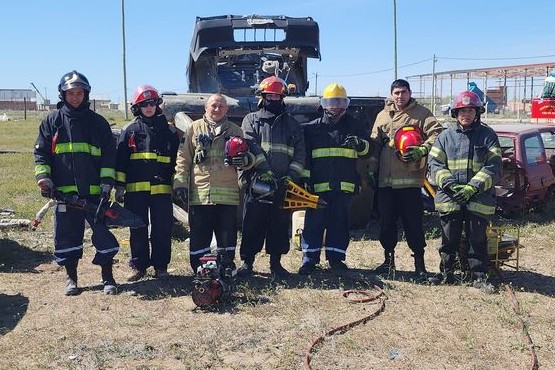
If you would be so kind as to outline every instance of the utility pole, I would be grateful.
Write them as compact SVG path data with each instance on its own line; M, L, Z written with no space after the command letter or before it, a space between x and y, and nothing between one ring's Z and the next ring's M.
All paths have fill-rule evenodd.
M127 121L128 120L127 97L127 92L126 69L126 50L125 27L125 0L121 1L122 23L122 28L123 50L123 72L124 94L124 104L125 120Z
M315 76L315 83L314 96L317 96L317 92L318 80L318 74L316 71Z
M436 57L434 53L433 57L433 61L432 78L432 91L430 108L433 114L435 115L435 98L436 82L435 67L436 61Z
M397 80L397 75L398 77L397 70L397 27L396 6L396 0L393 0L394 30L394 80Z

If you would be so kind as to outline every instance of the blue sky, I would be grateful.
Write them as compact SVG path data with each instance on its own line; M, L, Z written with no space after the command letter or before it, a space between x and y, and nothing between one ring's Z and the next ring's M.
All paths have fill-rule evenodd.
M221 1L159 0L155 1L125 0L126 31L126 53L128 100L136 86L148 82L163 91L187 92L186 69L190 40L196 16L235 14L287 15L296 17L311 16L319 23L322 60L309 62L310 93L314 92L318 73L317 94L329 83L335 81L343 84L351 96L387 95L394 76L393 0L341 0ZM454 1L436 0L397 0L397 24L398 78L432 72L432 56L437 56L436 71L548 62L555 62L555 29L553 25L552 0L507 1L479 0ZM31 89L31 82L52 101L56 101L58 80L66 72L76 69L87 76L92 86L92 97L111 98L115 103L123 100L121 0L58 0L37 2L11 1L3 5L0 26L3 34L2 51L0 58L0 89ZM420 90L413 82L413 91Z

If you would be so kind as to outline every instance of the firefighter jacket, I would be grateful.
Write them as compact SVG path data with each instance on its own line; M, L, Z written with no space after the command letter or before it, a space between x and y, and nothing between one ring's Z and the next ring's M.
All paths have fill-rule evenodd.
M165 116L161 114L149 118L141 115L123 129L117 146L116 181L116 186L124 186L127 193L146 192L153 195L160 194L171 194L173 177L175 169L177 152L179 145L179 138L175 128L169 125Z
M116 146L109 124L103 117L89 109L89 103L76 110L64 104L57 110L51 113L41 122L34 150L36 180L50 178L57 189L64 193L75 193L81 196L96 195L100 194L100 183L113 186L115 179Z
M226 157L225 148L226 141L233 136L243 137L243 133L240 127L225 118L217 123L211 122L205 117L191 123L187 128L184 134L184 141L179 150L173 188L183 187L189 189L189 205L210 205L214 204L233 205L239 205L238 173L236 167L227 165L223 162ZM199 163L194 163L195 152L199 146L199 138L201 134L208 135L212 140L206 149L207 157Z
M479 190L471 197L469 202L466 206L467 210L487 218L494 214L496 204L494 187L500 178L502 169L501 151L497 135L490 127L478 121L474 123L467 129L463 129L459 124L452 124L438 136L429 154L429 163L432 181L439 187L435 197L435 207L441 213L449 213L459 211L462 207L450 197L449 186L454 184L471 185Z
M384 108L377 116L371 134L371 138L376 147L373 156L373 160L368 167L371 172L378 172L378 187L390 187L395 189L417 187L423 187L426 169L426 158L410 163L402 162L397 155L393 140L396 130L405 125L412 125L420 127L427 137L423 144L429 151L438 134L442 131L442 126L428 109L418 103L415 99L411 98L406 107L400 111L395 110L394 101L388 100Z
M305 145L301 128L298 122L286 112L276 115L263 108L258 111L247 114L243 119L242 128L249 145L250 150L255 157L253 170L241 173L241 185L244 186L249 183L253 175L271 170L277 180L287 176L295 181L299 178L304 168L305 160Z
M347 193L358 193L360 188L360 179L356 166L358 157L368 157L370 153L370 147L368 134L365 130L363 124L347 113L334 123L330 122L329 117L325 114L321 117L303 125L307 159L303 176L309 179L309 185L312 191L319 193L330 191L339 191ZM354 135L363 140L364 149L359 152L344 145L346 136Z

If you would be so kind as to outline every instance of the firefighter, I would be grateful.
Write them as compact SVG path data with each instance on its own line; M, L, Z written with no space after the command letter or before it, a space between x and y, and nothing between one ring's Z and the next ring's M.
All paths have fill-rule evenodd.
M237 241L237 209L240 199L238 180L238 168L248 169L254 164L254 156L248 152L239 152L227 161L226 148L235 137L244 137L241 128L227 119L228 106L225 97L220 94L212 94L206 102L204 117L189 124L184 134L184 141L179 150L174 183L174 197L188 203L189 207L190 247L190 264L194 274L200 265L200 257L211 252L211 241L214 234L217 242L217 253L224 254L223 264L235 271L234 261Z
M320 104L323 116L303 125L307 157L305 170L302 176L308 178L309 189L327 203L327 208L306 210L304 228L301 241L303 256L299 275L309 275L314 271L319 261L325 231L325 246L326 258L333 270L342 271L349 270L344 262L349 241L349 213L351 197L359 191L360 179L356 168L357 158L370 156L369 136L362 123L354 118L347 110L349 102L345 88L341 84L333 83L324 89Z
M415 270L418 279L425 278L426 271L424 259L424 249L426 244L422 225L423 213L423 205L421 197L421 188L424 182L426 170L426 162L425 158L442 127L431 112L411 97L410 85L406 80L398 79L391 84L390 96L383 110L378 114L372 130L371 138L378 148L375 152L376 160L369 166L372 173L377 173L378 185L377 197L380 226L380 234L379 239L384 251L385 258L383 263L374 270L380 274L386 274L395 271L395 261L394 250L398 241L397 220L401 220L409 247L413 251ZM408 125L416 126L423 132L425 140L421 143L409 146L401 153L396 146L403 142L402 137L398 140L394 140L395 132Z
M270 272L278 278L285 278L290 274L281 264L281 256L289 252L289 229L290 211L282 209L286 180L298 180L303 170L305 159L305 146L301 129L297 121L288 114L283 100L288 92L286 82L274 75L261 81L258 93L259 99L258 104L259 110L248 114L243 118L242 127L246 138L255 157L254 166L251 170L245 171L241 174L241 183L246 189L245 196L240 253L243 264L238 270L238 276L250 276L253 272L253 264L257 253L261 251L263 244L270 257ZM268 184L268 187L277 187L272 200L262 200L253 190L258 181Z
M57 105L57 110L51 113L41 122L34 150L36 180L42 195L48 198L53 198L56 191L66 194L75 194L94 203L108 200L115 180L115 167L116 151L109 123L103 117L89 109L89 95L91 87L87 79L83 74L74 70L63 75L58 86L60 101ZM65 289L65 295L75 295L79 293L77 274L78 261L82 258L85 221L90 225L92 232L92 242L96 250L92 263L100 266L104 293L110 295L117 294L117 289L112 270L113 258L120 248L114 236L102 222L94 223L94 214L69 207L60 201L54 208L54 259L59 265L64 266L67 274Z
M487 282L489 266L486 231L488 220L495 212L496 204L494 186L500 178L502 167L501 149L497 135L493 129L482 123L480 118L484 108L478 96L471 91L464 91L455 98L451 114L457 121L439 135L429 154L429 162L432 179L438 187L435 199L435 208L440 214L442 230L442 242L439 249L441 259L440 270L442 274L438 277L431 278L432 282L443 282L449 284L456 282L454 272L456 255L459 250L463 229L467 240L465 247L469 266L474 287L479 288L488 293L494 292L494 286Z
M144 277L149 266L154 266L154 277L163 278L168 275L167 269L171 256L171 235L173 223L172 198L172 184L179 142L179 138L174 127L169 125L160 107L162 100L157 90L149 85L140 85L135 90L130 109L136 119L122 129L117 147L116 176L115 198L117 202L124 203L125 207L139 216L145 223L145 227L130 229L130 238L131 258L129 264L132 270L127 280L131 282L139 280Z

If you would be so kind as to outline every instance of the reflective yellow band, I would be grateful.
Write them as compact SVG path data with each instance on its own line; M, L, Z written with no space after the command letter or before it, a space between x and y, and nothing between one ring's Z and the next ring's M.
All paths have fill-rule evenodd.
M35 168L35 175L46 174L50 174L51 172L51 167L48 165L44 165L36 165Z
M347 158L356 159L357 158L357 154L355 150L346 148L340 148L333 147L329 148L320 148L312 150L312 158L316 158L339 157L343 157Z
M147 181L143 182L127 183L126 186L126 192L135 192L148 191L152 194L171 194L172 190L172 186L163 184L156 185L152 185Z
M101 149L90 144L78 142L74 143L71 142L67 143L57 143L55 147L55 154L72 153L87 153L93 156L101 156Z

